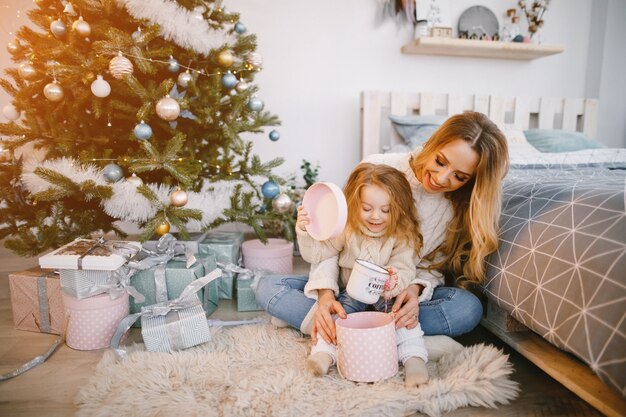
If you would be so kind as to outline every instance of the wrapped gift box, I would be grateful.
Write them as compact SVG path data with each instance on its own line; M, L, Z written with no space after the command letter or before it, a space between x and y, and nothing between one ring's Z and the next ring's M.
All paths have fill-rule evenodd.
M78 299L82 299L108 291L106 287L109 283L110 271L94 270L78 270L60 269L59 272L61 288L64 293Z
M130 313L138 313L144 307L176 298L180 295L187 285L217 268L215 255L211 254L196 254L197 261L187 269L185 261L177 260L171 260L165 265L159 265L136 273L129 279L132 286L145 297L145 302L137 303L134 299L130 299ZM206 313L212 313L217 307L218 279L212 281L202 290L197 293L197 297L201 300ZM165 283L162 294L157 284L159 269L164 269Z
M145 315L141 317L142 337L147 350L153 352L168 352L182 350L211 340L211 335L205 313L201 305L198 304L194 306L177 310L171 310L165 315Z
M206 235L206 239L199 244L199 253L205 253L214 254L218 263L240 265L241 263L241 246L244 240L244 234L239 232L213 231ZM234 295L234 289L236 277L236 273L227 270L223 270L223 274L219 281L219 297L223 299L232 299Z
M172 233L172 236L176 239L176 243L184 246L189 249L195 254L199 254L199 246L200 242L204 241L207 235L207 232L190 232L188 239L183 240L179 233ZM157 244L160 239L156 237L152 239L142 243L142 247L151 251L156 251Z
M15 329L55 334L63 334L65 318L63 303L61 297L59 276L52 270L37 267L9 275L10 295Z
M255 294L251 287L252 279L248 278L243 278L239 276L236 282L236 288L237 310L241 312L250 311L255 311L264 310L258 306L256 299Z
M76 240L39 258L39 263L42 268L81 270L91 270L112 271L117 269L123 265L142 248L140 242L122 241L112 241L84 239L76 239Z

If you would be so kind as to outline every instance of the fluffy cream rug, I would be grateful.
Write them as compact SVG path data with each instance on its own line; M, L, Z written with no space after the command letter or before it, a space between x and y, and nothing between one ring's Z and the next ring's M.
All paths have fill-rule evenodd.
M310 349L310 339L291 329L275 327L269 324L213 329L213 340L203 345L174 354L133 351L126 360L119 362L110 350L105 353L89 383L80 389L75 402L79 409L78 416L324 416L404 416L416 412L437 416L461 407L472 406L496 407L517 397L518 384L508 378L513 371L507 355L494 347L481 344L463 349L460 354L444 356L437 362L428 364L431 381L420 388L408 389L404 388L402 371L392 379L377 383L354 383L340 378L334 366L328 376L317 379L305 370L305 361Z

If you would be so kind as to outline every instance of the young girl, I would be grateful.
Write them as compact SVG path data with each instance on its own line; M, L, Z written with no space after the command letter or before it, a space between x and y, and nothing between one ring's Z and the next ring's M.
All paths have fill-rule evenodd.
M305 227L310 221L308 214L302 206L298 208L297 229L298 242L303 259L313 264L338 256L337 269L314 269L304 289L304 294L317 300L320 291L333 291L343 308L338 314L345 317L345 312L364 311L369 306L349 297L345 289L356 259L362 259L388 268L392 278L382 297L374 306L378 311L386 311L394 303L389 301L410 284L416 275L416 264L415 259L421 248L421 237L410 185L403 173L387 165L364 163L357 166L350 176L344 188L348 209L348 220L345 230L339 237L323 241L316 241L307 233ZM410 388L427 382L428 376L426 367L427 353L419 323L413 329L402 328L396 329L399 358L405 368L405 385ZM336 360L335 343L329 343L322 338L318 338L307 361L308 368L316 375L324 375ZM397 280L397 285L392 284Z

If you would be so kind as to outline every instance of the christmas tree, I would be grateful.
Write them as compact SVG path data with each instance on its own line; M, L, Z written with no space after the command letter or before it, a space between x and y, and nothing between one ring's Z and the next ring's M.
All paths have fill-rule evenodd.
M13 99L2 111L9 122L0 124L0 133L9 156L0 167L0 238L5 238L5 247L28 257L91 234L114 232L124 238L118 221L135 223L143 229L142 239L165 233L174 225L184 237L188 230L207 230L231 221L249 224L261 239L265 239L264 224L282 224L285 237L291 238L293 212L289 196L279 191L286 181L272 172L283 161L279 158L263 163L252 151L252 142L242 137L248 132L261 133L264 127L280 124L277 117L264 110L264 104L253 81L263 62L256 51L256 36L248 33L238 14L226 10L219 0L35 0L37 7L27 13L29 18L41 31L22 26L7 47L17 68L9 68L0 83ZM279 137L278 131L272 130L268 137L275 142Z

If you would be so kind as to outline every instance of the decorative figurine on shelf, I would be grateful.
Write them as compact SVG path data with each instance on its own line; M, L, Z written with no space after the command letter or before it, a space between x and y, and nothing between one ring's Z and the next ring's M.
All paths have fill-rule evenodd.
M539 30L543 27L544 22L543 17L549 7L551 0L533 0L530 4L530 9L527 5L527 2L523 0L519 0L518 4L520 8L525 14L528 23L528 27L530 42L538 44L541 43Z

